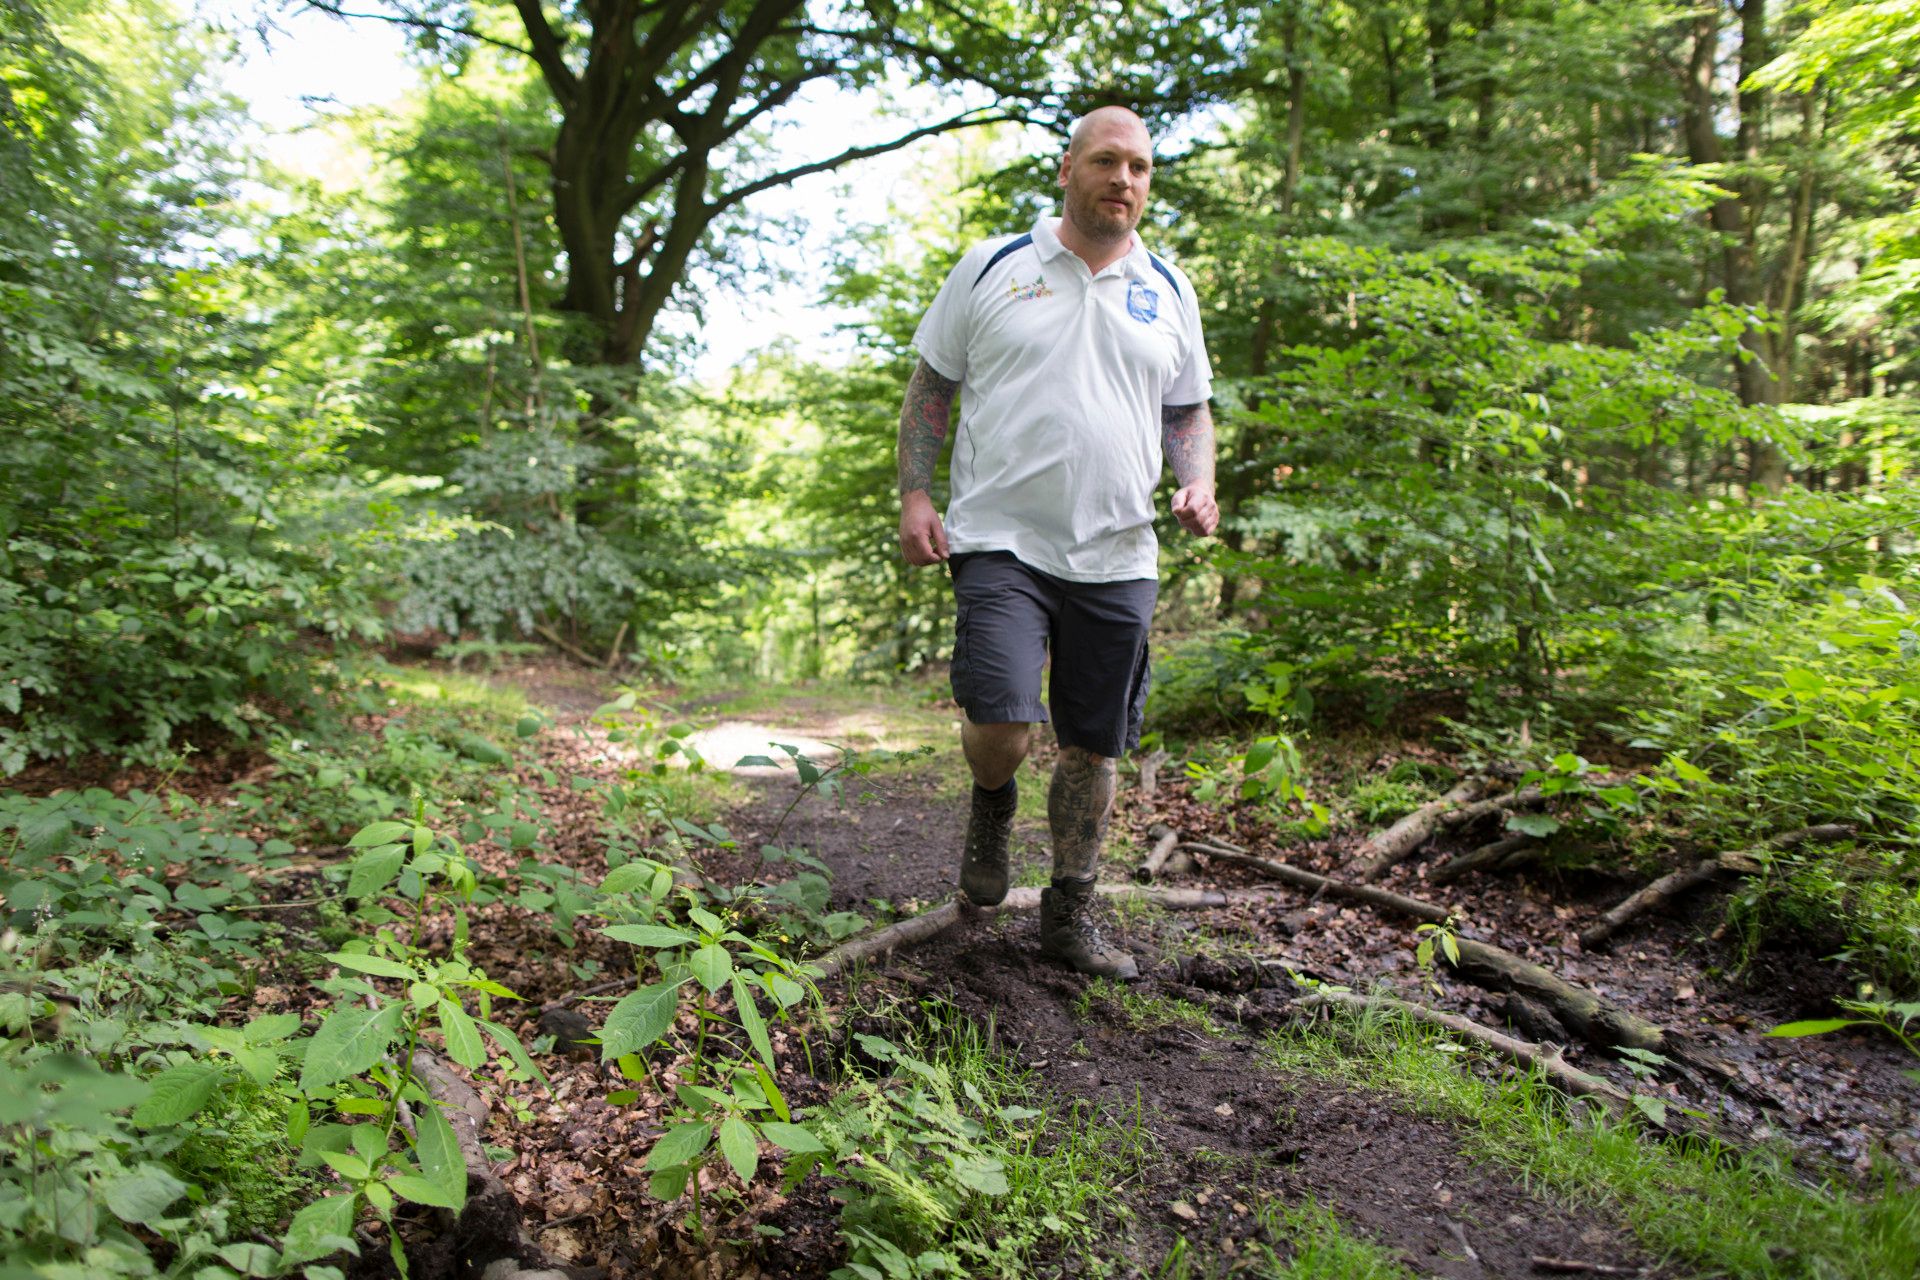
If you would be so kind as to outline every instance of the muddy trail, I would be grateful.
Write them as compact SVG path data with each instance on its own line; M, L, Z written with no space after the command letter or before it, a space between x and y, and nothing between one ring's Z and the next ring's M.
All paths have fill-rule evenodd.
M1212 1012L1211 1027L1141 1019L1136 1004L1040 958L1031 912L979 920L825 986L830 1001L858 1031L953 1011L991 1029L997 1043L1074 1122L1134 1125L1154 1153L1120 1188L1131 1213L1116 1247L1129 1273L1148 1275L1179 1241L1225 1266L1259 1236L1252 1209L1260 1196L1312 1197L1425 1276L1543 1275L1542 1259L1673 1276L1602 1212L1557 1202L1470 1154L1466 1134L1376 1092L1276 1070L1261 1051L1265 1033L1292 1018L1290 971L1363 990L1379 987L1501 1027L1515 1024L1513 999L1444 980L1438 994L1415 966L1411 925L1219 868L1177 876L1173 883L1257 891L1208 912L1119 911L1114 926L1143 964L1134 996L1171 998ZM1617 1058L1576 1042L1568 1060L1632 1089L1656 1090L1749 1133L1777 1133L1805 1149L1865 1169L1876 1150L1910 1160L1917 1141L1896 1054L1867 1037L1781 1043L1757 1038L1765 1026L1818 1011L1843 987L1838 970L1800 956L1774 956L1739 978L1712 932L1711 894L1642 923L1608 955L1582 956L1574 933L1631 885L1525 876L1485 876L1445 897L1468 911L1462 936L1484 936L1708 1044L1729 1067L1728 1079L1636 1081ZM519 1154L502 1170L553 1255L627 1276L665 1272L821 1277L841 1262L831 1203L810 1184L789 1197L766 1191L737 1206L736 1233L758 1224L767 1238L745 1253L715 1258L645 1196L640 1168L653 1129L644 1114L606 1107L607 1073L595 1062L558 1065L553 1096L525 1098L535 1122L499 1134ZM949 900L964 820L956 751L939 748L828 797L801 793L790 771L747 769L746 798L722 818L739 850L704 850L700 870L719 882L780 878L747 853L768 841L806 850L832 869L832 906L885 922ZM905 732L893 707L794 698L742 712L690 706L707 759L721 765L786 741L828 760L835 745L938 743L952 710L923 704ZM1201 838L1225 824L1172 782L1149 800L1124 785L1104 876L1123 879L1161 821ZM622 964L617 948L589 941L566 957L576 977L556 980L550 946L506 929L490 948L509 980L540 1000ZM541 746L554 772L603 776L619 760L578 730L593 690L532 689L574 731L549 733ZM601 819L579 790L534 783L545 795L554 846L590 872ZM1049 753L1042 747L1021 775L1027 795L1015 832L1015 883L1045 879L1044 786ZM1322 871L1339 868L1363 832L1283 849L1243 823L1233 834L1251 850ZM1425 872L1486 833L1454 832L1388 876L1386 885L1426 893ZM826 1096L824 1079L783 1084L803 1098ZM1060 1258L1057 1274L1077 1274L1076 1260Z

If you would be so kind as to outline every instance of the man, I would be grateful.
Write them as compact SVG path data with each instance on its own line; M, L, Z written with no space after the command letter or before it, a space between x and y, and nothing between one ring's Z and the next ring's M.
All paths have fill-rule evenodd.
M1093 919L1095 869L1113 805L1117 758L1137 745L1148 679L1147 638L1158 585L1152 497L1165 459L1177 482L1170 510L1188 531L1206 537L1217 526L1209 369L1193 288L1181 273L1147 251L1134 232L1146 205L1152 170L1151 140L1140 117L1121 107L1103 107L1078 122L1058 172L1064 215L1039 219L1030 234L993 240L969 250L947 280L915 334L920 360L907 389L899 430L900 543L911 565L949 564L958 606L951 684L966 717L961 742L975 782L960 879L970 901L991 906L1005 898L1017 771L1029 749L1031 724L1049 719L1040 699L1041 671L1052 650L1050 704L1061 749L1047 798L1054 868L1041 905L1041 951L1087 974L1136 978L1134 959L1102 937ZM928 493L960 387L967 389L952 459L952 498L944 524Z

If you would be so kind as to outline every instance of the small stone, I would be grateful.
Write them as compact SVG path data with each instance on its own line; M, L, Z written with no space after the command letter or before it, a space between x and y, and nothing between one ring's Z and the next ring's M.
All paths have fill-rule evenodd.
M1183 1201L1175 1201L1170 1206L1170 1210L1175 1216L1188 1221L1198 1221L1199 1213L1190 1205Z

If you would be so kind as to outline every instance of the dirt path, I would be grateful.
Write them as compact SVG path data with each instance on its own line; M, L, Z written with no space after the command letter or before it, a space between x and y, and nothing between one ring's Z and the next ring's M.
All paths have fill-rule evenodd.
M892 993L902 1008L933 1001L995 1028L1002 1047L1063 1105L1081 1100L1121 1123L1139 1122L1159 1158L1126 1181L1130 1236L1117 1242L1134 1274L1150 1274L1181 1238L1203 1256L1230 1262L1256 1230L1250 1209L1260 1196L1314 1197L1425 1276L1533 1277L1538 1256L1652 1268L1630 1233L1595 1210L1555 1203L1467 1153L1466 1134L1370 1092L1276 1070L1262 1057L1262 1030L1284 993L1246 989L1248 967L1193 960L1224 949L1282 959L1299 970L1362 986L1383 978L1418 996L1406 926L1300 897L1249 910L1127 917L1120 932L1144 963L1134 995L1210 1006L1218 1016L1210 1033L1176 1022L1154 1026L1116 995L1086 998L1087 982L1040 959L1031 917L1005 917L898 955L831 996L868 1006ZM951 894L965 791L949 708L875 695L732 699L699 710L713 762L766 741L897 749L937 744L937 750L830 801L808 796L792 809L796 780L761 769L742 780L746 798L722 818L744 852L703 856L707 874L731 882L763 871L747 853L768 840L806 849L831 867L833 906L872 915L916 913ZM1697 973L1714 959L1688 953L1685 922L1660 921L1625 947L1617 965L1563 953L1588 906L1553 900L1529 882L1487 879L1472 889L1476 924L1505 946L1542 957L1651 1017L1708 1031L1751 1086L1746 1100L1720 1100L1723 1112L1852 1159L1874 1142L1914 1140L1893 1056L1872 1042L1758 1044L1748 1029L1793 1016L1821 975L1760 990ZM545 1136L518 1129L508 1183L562 1227L544 1242L561 1255L612 1261L614 1274L644 1274L673 1251L671 1226L646 1202L637 1176L650 1134L643 1122L599 1103L607 1083L597 1063L561 1069L555 1097L540 1104ZM563 723L542 742L553 775L605 776L622 762L579 728L600 694L578 686L529 688ZM592 942L565 956L575 976L556 980L552 946L532 934L501 939L500 960L536 999L622 963L614 948ZM836 1266L827 1209L800 1194L788 1207L762 1206L791 1231L769 1260L768 1274L812 1278ZM588 870L603 839L601 817L578 790L534 781L549 808L553 845ZM1041 883L1045 875L1044 750L1022 773L1023 801L1016 830L1016 882ZM1106 874L1118 879L1152 819L1198 820L1174 788L1153 811L1124 793ZM1456 987L1442 1002L1499 1026L1497 998ZM1330 869L1345 853L1339 841L1278 851L1300 864ZM1397 873L1394 883L1417 893L1428 858Z

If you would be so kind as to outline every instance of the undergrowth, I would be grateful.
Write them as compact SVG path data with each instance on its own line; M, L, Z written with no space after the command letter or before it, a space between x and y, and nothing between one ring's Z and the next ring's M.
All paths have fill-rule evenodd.
M1461 1070L1440 1033L1385 1012L1340 1016L1332 1029L1289 1030L1268 1039L1268 1056L1281 1069L1333 1077L1351 1085L1382 1090L1420 1113L1459 1121L1471 1155L1511 1167L1525 1179L1577 1202L1591 1203L1619 1215L1653 1254L1683 1259L1706 1274L1786 1280L1873 1280L1920 1274L1920 1193L1887 1172L1876 1194L1864 1195L1835 1178L1795 1165L1786 1151L1768 1145L1742 1148L1715 1142L1650 1141L1637 1126L1571 1103L1537 1077L1511 1077L1493 1085Z

